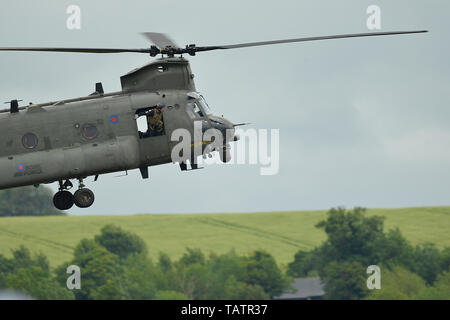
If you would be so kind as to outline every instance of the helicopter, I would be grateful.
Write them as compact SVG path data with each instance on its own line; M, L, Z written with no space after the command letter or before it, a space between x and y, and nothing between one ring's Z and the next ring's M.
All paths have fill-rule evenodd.
M424 30L333 35L213 46L197 46L193 44L180 47L165 34L150 32L142 34L153 44L148 48L140 49L15 47L0 47L0 51L66 52L77 53L143 53L158 58L120 77L122 91L105 93L102 83L96 83L94 92L86 96L63 100L19 106L20 100L9 100L9 108L0 110L0 189L58 182L58 189L53 198L54 207L61 210L68 210L74 205L80 208L90 207L95 201L94 192L85 186L85 178L93 176L95 182L101 174L139 169L143 179L149 179L149 167L175 162L171 154L176 143L169 138L176 129L184 128L193 134L195 123L201 122L201 131L214 129L224 133L224 138L216 149L207 148L213 141L202 141L202 148L193 148L192 153L177 161L181 170L186 171L199 169L195 158L218 150L222 163L230 160L230 142L239 140L234 128L242 124L236 124L227 119L212 112L202 94L197 91L189 62L183 55L194 56L200 52L300 42L350 38L401 35L428 32ZM78 180L78 189L72 194L73 184L71 180Z

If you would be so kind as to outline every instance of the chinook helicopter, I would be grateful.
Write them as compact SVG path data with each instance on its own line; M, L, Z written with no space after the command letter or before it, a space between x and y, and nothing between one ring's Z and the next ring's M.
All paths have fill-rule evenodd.
M101 83L95 84L95 92L87 96L64 100L19 106L20 100L12 100L8 109L0 110L0 189L59 182L59 191L55 193L53 200L55 207L61 210L68 210L74 205L81 208L90 207L94 201L94 193L85 186L85 179L91 175L96 182L100 174L139 169L143 179L149 178L148 167L174 162L170 154L176 143L169 138L176 129L183 128L193 133L195 121L200 121L202 130L213 128L223 132L225 137L220 149L208 150L208 140L199 151L194 151L190 158L178 162L182 171L191 170L199 169L195 158L217 150L223 162L230 160L229 143L240 139L234 133L234 128L239 125L213 114L204 98L196 89L190 65L183 55L195 56L199 52L321 40L410 34L427 32L426 30L348 34L213 46L197 46L193 44L181 47L163 33L146 33L142 34L153 44L147 49L7 47L1 47L0 51L29 51L91 53L142 53L161 57L120 77L122 91L105 93ZM69 191L73 186L72 180L78 180L78 189L73 193Z

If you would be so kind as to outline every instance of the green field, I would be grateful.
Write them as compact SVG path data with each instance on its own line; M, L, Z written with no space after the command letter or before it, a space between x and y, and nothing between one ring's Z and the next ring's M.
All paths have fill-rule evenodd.
M207 253L213 251L221 254L234 248L238 253L245 253L257 249L264 249L273 254L279 263L284 265L291 261L296 251L300 249L311 249L325 240L325 232L314 227L317 222L325 218L325 211L301 211L295 212L247 213L223 214L158 214L123 216L68 216L0 218L0 254L11 256L11 249L23 244L34 252L42 252L49 258L52 268L71 259L73 249L80 239L93 237L106 224L112 223L135 233L144 239L148 246L150 255L155 258L161 250L174 258L180 257L187 247L200 248ZM429 207L423 208L388 209L370 209L367 214L386 216L385 229L399 227L403 235L414 244L426 242L434 242L441 248L450 245L450 207Z

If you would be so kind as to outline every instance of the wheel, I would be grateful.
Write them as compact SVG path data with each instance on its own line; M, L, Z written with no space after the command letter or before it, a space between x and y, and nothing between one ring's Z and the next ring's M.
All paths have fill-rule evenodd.
M71 208L73 206L74 202L74 198L72 194L68 191L59 191L54 195L53 200L54 205L57 209L62 210L67 210Z
M86 188L84 188L77 190L74 194L74 202L77 207L84 208L90 207L93 203L95 199L94 194L90 189Z

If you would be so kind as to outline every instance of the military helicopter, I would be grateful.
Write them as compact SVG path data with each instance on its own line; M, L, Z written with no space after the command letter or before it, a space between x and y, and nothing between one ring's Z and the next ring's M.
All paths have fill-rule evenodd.
M206 152L219 151L223 163L229 160L229 142L238 140L233 128L240 125L213 114L204 98L196 89L190 65L183 55L195 56L199 52L222 50L289 43L347 38L399 35L428 32L426 30L347 34L212 46L197 46L193 43L181 48L164 33L143 33L152 44L148 49L73 48L13 47L1 47L0 51L29 51L91 53L142 53L161 57L120 77L122 90L117 92L105 93L101 83L96 83L95 92L87 96L64 100L19 106L20 100L12 100L8 109L0 110L0 189L59 182L59 191L55 193L53 200L55 207L61 210L69 210L74 204L81 208L90 207L94 201L94 193L85 186L85 179L92 175L95 182L101 174L139 169L143 179L149 178L148 167L174 162L170 155L175 143L169 138L175 129L184 128L193 133L195 121L201 121L203 131L211 127L227 133L220 149L207 150L208 142L188 159L178 162L182 171L190 170L199 169L195 159ZM69 191L73 186L71 180L78 180L78 188L73 194ZM144 124L143 130L138 125L139 121Z

